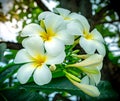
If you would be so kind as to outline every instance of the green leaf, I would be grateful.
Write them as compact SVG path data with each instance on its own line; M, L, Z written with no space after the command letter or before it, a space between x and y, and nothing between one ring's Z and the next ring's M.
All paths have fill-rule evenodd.
M0 94L0 101L48 101L42 96L44 95L40 95L39 92L34 91L30 90L15 88L11 89L9 89L1 91Z
M107 101L111 100L112 101L116 101L117 97L118 99L118 94L114 91L110 83L106 81L102 81L98 84L98 88L100 91L100 96L98 97L91 97L82 92L80 89L75 86L67 79L63 77L62 78L58 78L54 79L48 84L42 86L38 86L38 85L32 83L24 85L21 85L22 88L26 89L39 90L47 92L51 92L55 91L62 92L67 92L73 95L75 95L80 96L83 101Z
M0 72L0 83L1 83L8 78L10 78L15 72L16 74L16 72L20 66L21 65L16 65L12 63L13 64L10 64L4 67L3 68Z
M80 91L80 89L75 86L67 79L65 78L67 77L60 77L62 78L57 78L53 79L50 83L42 86L39 86L33 83L28 84L24 85L21 85L22 88L29 89L40 90L49 92L50 90L50 92L57 91L63 91L64 92L65 91L69 93L74 95L78 95L78 96L82 94L84 94L84 93Z
M118 62L120 58L119 54L118 56L116 56L111 52L109 52L108 55L109 58L113 64L118 64Z
M54 78L63 77L65 75L59 66L60 65L58 65L55 71L52 72L52 77Z
M96 27L98 31L102 34L103 37L109 37L107 36L112 37L116 36L117 31L116 33L116 31L112 32L110 30L108 27L104 27L104 25L102 23L101 25L97 25Z
M3 55L6 48L7 47L5 43L1 43L0 46L0 61L2 61L4 55Z

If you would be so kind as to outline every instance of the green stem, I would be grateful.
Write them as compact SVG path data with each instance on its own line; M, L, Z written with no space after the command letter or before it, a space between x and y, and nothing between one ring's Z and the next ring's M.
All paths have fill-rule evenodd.
M0 71L1 74L3 72L10 67L14 66L16 64L13 63L11 63L3 67Z
M74 80L78 82L81 82L81 80L77 77L69 73L64 70L63 72L65 73L67 77L69 77Z
M74 43L70 49L69 51L73 51L71 50L79 43L79 39L80 38L76 39Z

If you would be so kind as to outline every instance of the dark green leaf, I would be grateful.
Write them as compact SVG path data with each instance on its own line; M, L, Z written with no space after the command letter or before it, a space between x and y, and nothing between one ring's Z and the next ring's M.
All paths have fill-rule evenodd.
M23 88L28 89L40 90L49 92L49 91L51 92L56 91L60 91L64 92L65 91L73 95L76 95L81 97L83 101L107 101L111 100L112 101L116 101L118 97L118 95L113 89L110 83L106 81L101 81L98 85L98 89L99 89L101 94L100 95L99 97L91 97L80 91L81 90L73 85L72 84L70 81L65 78L55 78L57 79L53 79L50 83L43 86L39 86L34 84L21 85Z
M20 66L20 65L11 64L8 66L3 67L3 70L0 71L1 72L0 75L0 83L1 83L5 80L10 77L17 71Z
M46 91L46 89L48 93L50 90L50 92L55 91L65 91L71 93L71 94L80 96L80 95L84 93L80 91L80 89L75 86L67 79L65 78L67 77L60 77L62 78L58 78L54 79L48 84L41 86L39 86L35 84L31 84L21 85L23 88L30 89L39 90Z
M1 91L0 94L0 101L48 101L46 100L45 99L41 94L40 96L39 92L37 92L30 90L15 88L11 89L9 89Z
M0 61L2 61L4 52L6 48L7 47L5 43L1 43L0 46Z

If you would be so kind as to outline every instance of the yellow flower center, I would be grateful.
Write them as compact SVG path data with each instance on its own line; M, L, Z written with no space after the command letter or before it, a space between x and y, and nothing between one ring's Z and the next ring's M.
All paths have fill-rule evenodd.
M34 63L35 66L33 67L35 67L38 68L36 67L43 65L41 64L45 63L46 59L46 56L42 55L38 55L33 58L32 59Z
M68 17L64 17L64 20L70 20L72 19Z
M50 41L52 38L53 37L56 35L51 29L47 29L47 31L45 32L40 33L41 38L45 41Z
M89 31L84 30L84 32L83 33L85 38L89 40L92 40L93 39L93 35L88 32Z

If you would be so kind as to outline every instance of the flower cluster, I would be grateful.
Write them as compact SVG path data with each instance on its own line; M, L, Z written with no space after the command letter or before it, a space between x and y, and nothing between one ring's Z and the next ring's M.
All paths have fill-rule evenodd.
M92 29L94 30L90 31L90 26L86 18L83 16L77 13L71 13L69 10L61 8L55 8L53 13L48 11L41 13L38 17L39 22L40 20L40 24L32 23L24 27L21 34L22 37L25 37L23 41L22 42L24 49L21 49L17 54L14 61L16 64L23 63L24 63L18 71L17 73L17 77L20 82L20 83L24 84L28 82L28 81L31 77L33 74L33 79L35 83L39 85L43 85L48 83L51 81L52 77L52 71L57 69L58 67L55 65L62 64L61 72L63 72L66 77L76 86L82 90L82 91L91 96L99 96L100 92L96 86L100 81L101 75L100 71L102 67L102 62L105 55L105 50L103 37L101 35L97 30L98 29ZM80 54L79 50L76 50L75 47L78 43L79 44L86 54ZM77 58L74 62L70 62L70 57L72 57L72 59ZM71 47L67 49L66 48L67 46Z

